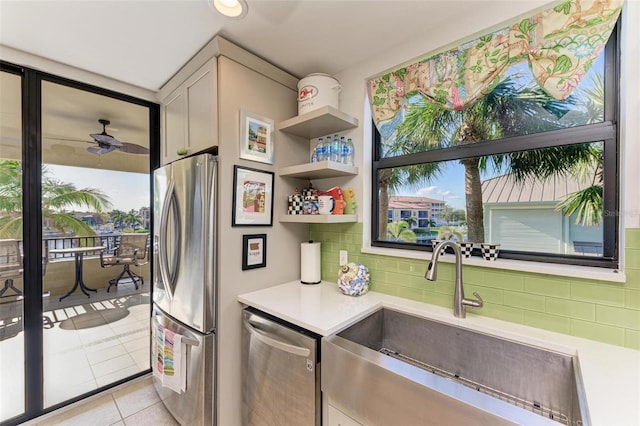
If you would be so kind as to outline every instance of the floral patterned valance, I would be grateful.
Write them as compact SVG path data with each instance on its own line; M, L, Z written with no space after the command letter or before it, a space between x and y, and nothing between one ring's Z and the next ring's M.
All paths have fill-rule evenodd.
M566 99L580 82L604 47L614 27L622 7L623 0L571 0L559 4L552 8L439 54L419 61L368 81L368 87L373 117L377 126L396 118L409 98L418 93L447 109L462 109L487 93L498 83L511 65L517 62L528 61L534 78L547 93L557 99Z

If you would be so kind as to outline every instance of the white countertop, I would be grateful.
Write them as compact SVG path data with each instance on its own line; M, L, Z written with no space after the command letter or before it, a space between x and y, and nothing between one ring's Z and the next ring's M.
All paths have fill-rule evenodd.
M591 423L595 425L640 425L640 351L625 348L476 315L468 310L466 319L456 319L450 309L375 292L371 292L359 297L344 296L339 290L337 284L324 281L318 285L303 285L295 281L238 296L238 301L324 336L340 331L358 320L383 307L390 308L508 339L573 355L578 355Z

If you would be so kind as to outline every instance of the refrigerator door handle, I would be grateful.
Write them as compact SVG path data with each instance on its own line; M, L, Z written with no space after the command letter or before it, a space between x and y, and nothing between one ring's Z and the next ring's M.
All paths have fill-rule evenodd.
M170 299L172 299L175 286L175 271L171 271L169 265L167 245L167 238L166 233L161 241L160 239L158 248L159 252L159 267L161 276L164 283L166 283L165 288ZM171 203L173 203L175 192L175 183L170 179L166 192L162 208L159 229L166 230L168 226ZM178 233L178 247L180 242Z
M245 319L243 322L245 327L252 336L263 343L267 345L286 352L296 355L304 357L308 357L311 353L309 348L292 345L288 343L276 339L259 330L253 326L250 322Z
M188 345L197 347L199 344L198 340L194 338L189 337L190 333L186 332L189 334L178 333L176 334L180 334L183 337L181 341L185 344ZM158 326L161 325L160 320L160 316L158 315L153 316L154 326Z

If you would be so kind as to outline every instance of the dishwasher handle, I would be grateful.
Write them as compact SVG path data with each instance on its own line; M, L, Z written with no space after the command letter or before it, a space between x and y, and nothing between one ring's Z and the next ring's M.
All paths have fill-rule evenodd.
M250 334L262 343L275 348L298 356L307 357L311 354L311 350L308 348L298 346L287 343L272 337L254 327L248 320L244 319L243 322L245 327Z

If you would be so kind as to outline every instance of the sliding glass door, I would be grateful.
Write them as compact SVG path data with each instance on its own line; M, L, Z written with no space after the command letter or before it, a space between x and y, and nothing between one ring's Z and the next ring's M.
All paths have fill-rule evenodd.
M7 289L0 296L0 393L0 421L18 423L92 394L150 370L149 331L151 288L149 233L151 226L151 169L157 162L156 148L159 142L159 110L157 104L26 69L19 69L3 63L2 90L3 123L0 151L0 263L4 241L17 241L23 273L6 283ZM20 123L5 123L5 103L10 105ZM127 242L129 235L135 235L140 243L133 250ZM13 96L5 96L9 87Z

